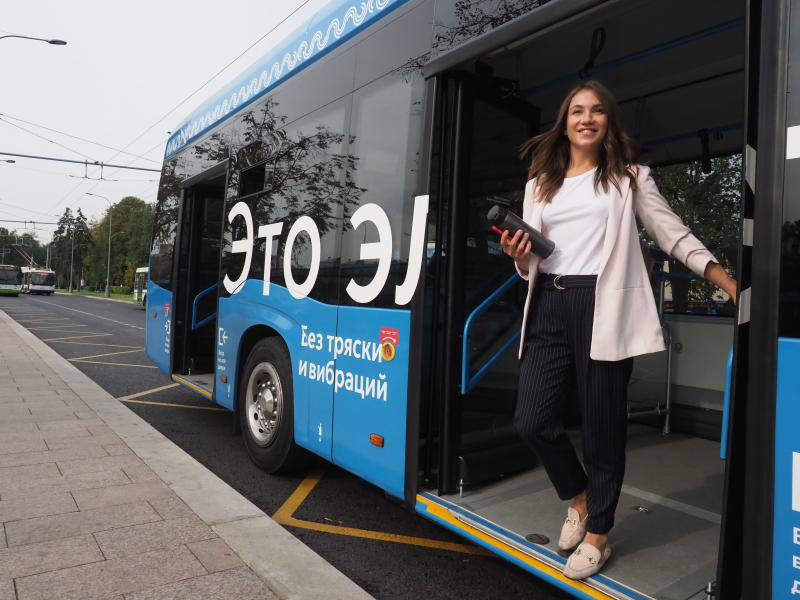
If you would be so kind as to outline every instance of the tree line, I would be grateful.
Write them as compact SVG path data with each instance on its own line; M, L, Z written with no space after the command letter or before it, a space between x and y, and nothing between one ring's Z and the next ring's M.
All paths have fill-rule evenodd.
M68 206L59 219L50 244L42 243L35 233L22 232L0 228L0 253L4 254L3 264L30 265L25 255L32 257L36 266L48 266L56 272L56 287L68 289L71 281L73 289L103 290L105 286L108 260L109 227L111 239L110 285L132 287L136 267L147 266L150 247L150 239L154 210L153 206L134 196L127 196L110 206L100 220L88 221L80 208L73 212Z

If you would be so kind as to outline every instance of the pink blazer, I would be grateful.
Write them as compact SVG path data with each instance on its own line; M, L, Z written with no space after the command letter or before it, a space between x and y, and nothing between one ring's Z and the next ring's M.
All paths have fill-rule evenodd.
M659 192L647 166L639 165L637 169L637 191L632 191L627 177L620 183L620 192L610 185L610 204L602 258L598 275L590 356L593 360L616 361L642 354L657 352L665 349L664 342L655 302L640 247L636 221L637 216L660 248L684 264L695 273L702 276L709 262L718 262L671 209ZM541 231L543 202L534 202L534 179L527 183L524 197L523 220ZM518 270L520 276L529 281L523 318L519 357L523 354L527 319L538 272L539 257L533 254L529 266L530 277Z

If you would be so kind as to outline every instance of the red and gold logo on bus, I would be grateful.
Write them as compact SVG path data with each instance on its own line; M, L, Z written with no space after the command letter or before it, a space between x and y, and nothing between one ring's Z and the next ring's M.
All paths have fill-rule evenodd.
M381 356L384 361L392 361L398 352L396 348L399 342L399 330L386 328L381 328L380 331Z
M166 303L165 304L164 315L165 317L169 317L170 307L170 303L168 302Z

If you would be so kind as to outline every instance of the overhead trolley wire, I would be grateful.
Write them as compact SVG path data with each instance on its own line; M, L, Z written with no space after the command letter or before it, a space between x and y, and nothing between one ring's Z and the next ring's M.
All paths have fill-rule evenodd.
M112 150L151 162L158 164L161 162L144 156L147 152L141 155L126 151L91 140L42 125L3 113L0 113L0 120L9 119L23 123L61 135L107 149Z
M108 160L112 160L120 154L124 152L160 123L203 89L249 51L273 32L290 18L300 11L304 7L312 0L306 0L287 15L274 26L219 70L201 85L182 100L156 121L133 139ZM83 181L81 181L69 192L52 207L51 212L82 185ZM96 183L89 191L95 190L99 183ZM153 149L157 148L162 142L153 147Z
M5 119L0 116L0 122L3 122L10 126L15 127L29 134L53 144L72 152L89 160L93 160L92 158L85 154L58 142L49 139L20 125L11 122Z

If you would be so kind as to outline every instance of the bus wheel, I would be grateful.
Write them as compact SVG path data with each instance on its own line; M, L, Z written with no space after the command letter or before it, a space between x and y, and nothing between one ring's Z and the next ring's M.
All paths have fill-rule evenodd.
M239 397L239 417L245 445L250 458L262 469L270 473L286 472L301 467L308 454L294 443L292 376L288 352L278 338L267 338L259 341L252 349L243 369Z

